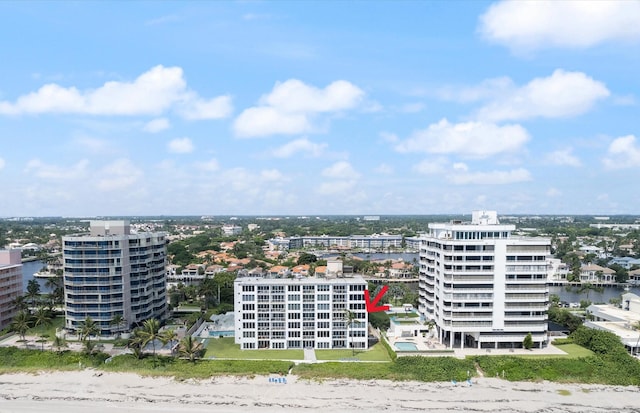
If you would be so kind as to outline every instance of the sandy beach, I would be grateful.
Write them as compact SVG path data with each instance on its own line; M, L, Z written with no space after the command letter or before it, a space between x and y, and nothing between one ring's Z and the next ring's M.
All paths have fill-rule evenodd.
M125 373L106 373L90 370L85 371L30 374L0 374L0 412L61 412L70 413L89 412L198 412L352 412L405 412L414 411L445 412L457 411L464 412L640 412L639 389L635 387L542 383L510 382L493 378L479 378L470 384L375 381L329 380L318 382L297 379L291 375L286 377L286 384L265 376L249 378L217 377L206 380L177 381L170 378L151 378Z

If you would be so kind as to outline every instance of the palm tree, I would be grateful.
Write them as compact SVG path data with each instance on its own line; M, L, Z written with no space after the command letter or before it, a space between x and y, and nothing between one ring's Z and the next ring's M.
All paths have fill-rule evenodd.
M117 335L115 337L120 338L121 331L121 327L123 326L126 321L121 313L118 313L114 314L110 322L110 326L114 326L116 329Z
M40 291L40 286L37 280L33 279L28 281L26 295L29 298L31 307L35 307L35 304L40 295L41 289Z
M168 329L159 333L159 340L162 342L163 346L169 344L170 342L171 346L170 347L173 354L173 342L178 340L178 336L174 329Z
M347 332L350 337L350 345L352 349L352 354L355 355L355 349L353 346L353 338L351 334L351 329L353 325L353 324L357 318L355 312L354 312L347 309L345 310L344 319L347 324Z
M21 339L25 344L26 348L26 333L29 329L31 325L31 317L27 310L23 310L16 315L11 324L12 330L16 332L20 335Z
M160 335L159 331L160 327L160 322L156 319L152 318L152 319L145 320L142 326L138 332L138 335L141 340L140 344L143 349L147 344L151 343L154 357L155 357L156 353L156 341L159 339Z
M190 362L195 363L197 359L201 357L203 350L203 343L195 339L190 335L188 335L181 340L179 346L179 352L182 357L188 358Z
M50 316L50 312L44 307L38 307L35 313L34 314L34 326L47 326L51 324L52 323L52 319Z
M79 331L80 338L83 342L86 339L89 344L87 346L88 348L91 347L91 343L90 336L99 334L100 329L97 323L89 316L87 316L84 321L80 326Z
M13 308L19 312L23 311L28 310L28 304L26 301L25 296L17 296L12 302L12 304Z
M55 334L52 345L55 348L59 355L60 354L62 353L61 349L67 347L67 343L65 339L56 335Z

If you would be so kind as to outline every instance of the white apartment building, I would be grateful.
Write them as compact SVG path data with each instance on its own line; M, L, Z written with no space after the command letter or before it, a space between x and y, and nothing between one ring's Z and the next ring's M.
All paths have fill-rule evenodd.
M245 277L236 279L234 284L235 304L235 341L243 349L298 349L307 348L322 349L353 348L364 349L368 348L368 336L367 332L368 316L365 305L364 294L367 284L363 278L356 276L348 278L265 278ZM346 320L347 309L354 317L354 321L349 326Z
M66 327L74 332L88 316L98 323L101 335L111 335L117 331L128 330L130 326L151 318L155 318L162 322L167 316L166 281L166 241L164 233L131 233L129 221L90 221L90 234L80 234L63 237L64 282ZM122 315L125 321L121 327L110 324L116 314Z
M23 280L21 251L17 249L11 250L0 250L0 331L10 325L17 312L13 301L22 294Z
M542 347L547 341L547 313L549 302L546 259L550 252L550 239L517 237L511 235L515 225L500 225L495 211L473 211L471 224L458 221L429 224L429 232L421 237L419 289L419 313L427 320L435 320L439 340L450 347L503 348L521 347L526 335L531 332L535 347Z

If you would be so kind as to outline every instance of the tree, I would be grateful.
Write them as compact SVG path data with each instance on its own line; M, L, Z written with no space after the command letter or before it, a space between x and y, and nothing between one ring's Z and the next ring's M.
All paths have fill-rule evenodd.
M11 329L19 334L22 341L26 344L26 333L29 329L31 325L31 317L27 310L23 310L16 315L13 320L11 324Z
M34 326L47 326L51 324L52 320L50 313L45 307L38 307L35 313L34 314Z
M177 341L178 337L178 336L174 329L167 329L159 333L159 339L162 343L164 345L171 344L171 348L173 353L173 342Z
M53 341L52 345L60 355L62 352L61 348L65 348L68 346L66 341L65 339L61 337L56 335L53 340Z
M37 299L39 298L41 290L40 291L40 286L37 280L33 279L32 279L28 281L26 295L28 298L30 302L31 307L35 307Z
M353 324L357 318L356 313L352 311L347 309L344 314L344 320L346 321L347 325L347 334L349 335L350 339L350 345L352 349L352 354L355 355L355 349L353 346L353 341L352 330Z
M534 343L533 342L532 334L530 333L528 333L525 337L523 341L523 347L528 350L530 350L533 346Z
M79 327L79 331L80 339L89 343L85 346L88 348L91 347L91 336L99 334L100 329L97 323L88 315Z
M315 263L317 260L317 256L313 254L302 252L299 256L297 262L298 265Z
M159 333L160 325L159 321L153 318L151 319L145 320L142 326L139 330L138 334L141 339L141 348L145 347L150 343L152 344L152 348L154 357L156 356L156 342L160 337Z
M203 343L195 339L190 335L188 335L181 340L179 346L179 354L183 357L187 358L190 362L195 363L197 359L201 357L203 352Z
M582 294L582 293L586 292L586 299L588 302L589 298L589 295L590 291L602 292L603 288L602 287L598 287L592 284L587 282L588 283L584 283L578 288L578 293Z
M109 324L110 326L114 326L116 330L116 338L120 338L121 331L121 327L127 322L124 318L123 314L119 313L115 313L117 314L114 314Z

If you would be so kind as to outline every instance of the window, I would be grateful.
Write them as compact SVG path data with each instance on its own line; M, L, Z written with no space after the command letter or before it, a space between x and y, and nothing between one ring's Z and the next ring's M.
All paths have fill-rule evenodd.
M245 292L253 292L255 290L255 286L249 285L243 285L242 287L242 291Z
M246 329L251 329L255 328L255 323L253 322L243 322L243 328Z
M289 303L288 306L288 310L292 311L293 310L300 310L300 304L298 303Z
M255 295L251 294L243 294L242 296L242 300L245 301L254 301L255 299Z
M248 320L255 319L255 314L253 313L244 313L242 318L244 319L242 320Z
M255 304L243 304L242 309L245 311L251 311L255 309Z
M300 313L289 313L287 318L291 320L294 319L300 319L301 317Z
M243 338L254 338L255 336L255 331L244 331L243 334Z
M322 292L330 291L330 286L328 285L318 285L317 287L317 291L324 291Z

